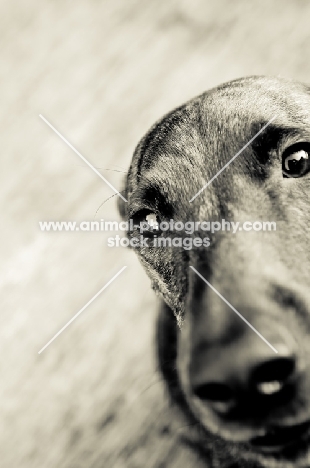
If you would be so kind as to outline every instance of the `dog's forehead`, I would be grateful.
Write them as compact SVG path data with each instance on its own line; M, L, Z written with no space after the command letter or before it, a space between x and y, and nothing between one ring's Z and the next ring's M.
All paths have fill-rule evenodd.
M264 131L265 137L272 133L277 136L277 131L298 131L303 127L309 130L310 112L310 99L307 86L277 78L251 77L224 84L197 97L168 114L154 125L142 140L138 146L133 159L130 173L135 186L170 191L163 195L168 195L172 203L177 202L181 188L184 198L190 199L194 193L200 189L204 182L214 175L265 125L274 118L274 122Z
M186 156L190 162L194 157L197 164L202 156L207 152L217 152L219 158L226 148L233 151L234 142L238 145L245 144L253 135L253 131L258 130L273 118L278 124L288 128L293 128L308 124L310 113L310 99L307 87L299 83L283 80L278 78L250 77L225 84L211 90L192 100L168 114L151 128L140 144L137 156L138 174L141 170L146 171L150 169L160 160L164 163L170 157L178 157L177 164L183 164Z

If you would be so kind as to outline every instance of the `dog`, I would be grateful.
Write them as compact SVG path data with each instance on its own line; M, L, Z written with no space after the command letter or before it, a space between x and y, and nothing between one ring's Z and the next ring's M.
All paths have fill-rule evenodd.
M199 448L204 454L207 467L300 468L310 467L310 232L310 88L303 84L281 78L253 76L223 84L202 94L167 114L154 125L137 146L126 178L124 195L128 202L120 201L118 206L124 220L133 220L134 229L127 232L128 239L144 234L152 244L142 244L134 248L163 303L158 318L157 345L160 368L172 399L189 420L199 427ZM171 221L197 223L189 238L198 240L190 250L181 244L158 247L153 242L170 236L174 240L179 233L157 227L164 222L170 226ZM202 231L198 228L206 221L223 224L239 223L238 230ZM264 221L275 222L276 230L243 229L249 222L251 226ZM148 223L150 229L144 233L140 223ZM189 237L182 233L181 240Z

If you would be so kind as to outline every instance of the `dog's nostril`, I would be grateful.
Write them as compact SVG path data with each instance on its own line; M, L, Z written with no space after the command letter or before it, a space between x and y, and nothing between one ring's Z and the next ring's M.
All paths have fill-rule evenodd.
M254 388L261 394L266 395L270 395L275 394L282 390L283 386L286 384L289 379L293 374L295 370L295 359L292 357L280 357L268 361L263 363L256 367L252 373L251 379L251 383Z
M227 385L219 383L207 383L209 384L204 384L197 386L194 390L194 394L200 399L205 401L227 403L231 401L233 397L233 393L231 389Z

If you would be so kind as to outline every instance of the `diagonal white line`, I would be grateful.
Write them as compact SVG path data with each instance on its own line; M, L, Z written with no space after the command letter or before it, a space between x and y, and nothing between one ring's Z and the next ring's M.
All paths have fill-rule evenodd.
M271 120L258 131L237 153L232 157L230 161L223 166L217 173L217 174L210 179L194 196L194 197L189 200L189 204L190 203L208 187L219 175L222 172L243 152L259 135L260 134L265 130L276 117L275 115Z
M278 353L278 351L260 334L253 325L252 325L227 301L210 283L192 266L189 267L209 286L226 304L244 321L261 339L276 353Z
M105 286L98 291L93 297L93 298L84 305L67 323L67 324L58 331L53 337L38 353L39 354L40 354L58 337L75 319L93 302L116 278L118 276L122 273L127 266L125 266L115 275L114 275L112 279L107 282Z
M77 151L75 147L57 130L45 117L40 114L39 113L39 117L57 134L74 152L92 169L109 187L126 202L128 202L127 201L115 187L98 171L97 170L82 154Z

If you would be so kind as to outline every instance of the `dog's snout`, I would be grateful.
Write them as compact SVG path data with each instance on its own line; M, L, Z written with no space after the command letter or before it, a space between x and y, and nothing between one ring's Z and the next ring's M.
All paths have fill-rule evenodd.
M251 282L252 275L242 272L238 275L225 271L225 267L217 264L217 271L205 268L204 273L214 290L202 284L193 276L194 293L189 301L189 306L192 313L189 318L188 375L188 382L191 394L199 412L203 407L209 409L216 415L253 424L264 419L277 421L290 412L298 395L304 394L302 388L304 361L304 356L299 344L296 340L298 329L295 324L293 312L299 310L302 302L299 290L293 284L289 289L285 285L285 269L276 281L265 273L257 272L258 286ZM288 315L287 323L291 323L291 328L282 322L283 311ZM221 298L215 291L221 291ZM281 287L276 287L281 279Z
M191 388L195 397L216 412L223 415L232 412L238 417L245 412L249 418L256 413L258 407L268 410L274 410L288 403L293 396L296 383L297 365L297 358L292 346L282 343L278 345L279 350L277 354L267 348L265 342L256 342L255 346L250 346L241 339L232 344L228 350L213 356L213 362L210 363L210 354L206 359L206 366L202 365L204 359L199 359L199 364L195 366L194 357L191 363L190 372Z

